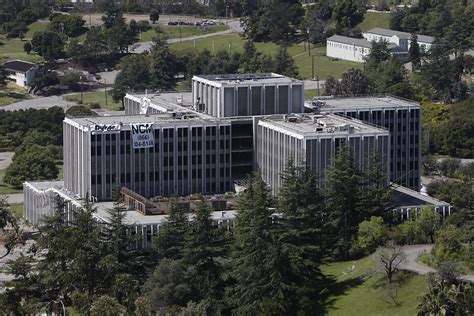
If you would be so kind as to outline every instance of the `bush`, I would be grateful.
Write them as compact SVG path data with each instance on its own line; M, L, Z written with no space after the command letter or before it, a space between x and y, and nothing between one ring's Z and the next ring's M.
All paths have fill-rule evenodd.
M436 236L435 249L434 253L437 259L443 261L460 259L462 255L463 246L461 241L462 235L460 229L453 225L447 225L438 231Z
M89 103L90 108L93 109L99 109L101 108L99 103L97 102L93 102Z

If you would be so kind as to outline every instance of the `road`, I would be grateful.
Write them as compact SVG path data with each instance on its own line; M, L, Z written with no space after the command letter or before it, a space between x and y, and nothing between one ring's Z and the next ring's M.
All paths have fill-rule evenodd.
M6 169L11 163L14 155L14 152L0 152L0 170Z
M0 109L10 111L22 110L32 108L36 109L49 108L55 106L59 106L65 108L69 107L77 103L65 100L59 96L51 96L49 97L39 97L29 100L27 100L0 107Z
M436 272L436 269L427 266L416 262L417 257L423 253L428 253L432 250L434 245L422 245L404 246L403 251L406 256L405 262L400 265L399 269L410 271L423 275L425 275L431 272ZM462 280L474 283L474 275L461 275L459 278Z
M318 81L314 80L304 80L304 89L307 90L318 89ZM324 88L325 84L325 80L319 80L319 88L322 89Z
M218 32L206 34L187 37L170 39L166 40L169 44L176 43L182 41L187 41L192 40L209 37L219 35L223 35L236 32L236 33L240 33L244 31L243 30L240 24L240 21L232 20L224 20L226 24L230 27L230 29ZM130 49L130 52L138 54L148 50L152 47L153 43L151 40L146 42L142 42L132 45Z

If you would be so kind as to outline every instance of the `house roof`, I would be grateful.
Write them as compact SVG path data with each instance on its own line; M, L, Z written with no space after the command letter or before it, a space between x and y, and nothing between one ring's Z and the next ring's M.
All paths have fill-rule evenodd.
M360 47L371 48L372 46L371 42L370 42L365 39L354 38L343 36L338 35L334 35L327 39L327 41L329 41L346 44L358 46Z
M380 28L373 28L364 33L376 34L379 35L388 36L390 37L395 35L402 39L408 39L408 41L411 37L411 34L406 32L397 31L388 29ZM418 42L427 43L433 43L435 39L435 38L430 36L417 34L417 38Z
M8 61L3 64L3 66L5 69L17 72L21 72L25 73L37 64L19 60L14 60L12 61Z

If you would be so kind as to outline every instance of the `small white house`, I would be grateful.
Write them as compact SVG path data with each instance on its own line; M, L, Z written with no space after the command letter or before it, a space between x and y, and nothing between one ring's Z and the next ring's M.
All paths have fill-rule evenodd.
M14 60L12 61L8 61L3 64L4 69L7 71L9 79L15 82L18 86L25 87L25 88L31 86L31 83L35 76L39 66L36 64L24 61L18 60Z
M354 61L355 62L364 62L366 57L370 52L372 46L370 42L364 39L352 38L338 35L334 35L327 39L327 57L338 58L338 59Z

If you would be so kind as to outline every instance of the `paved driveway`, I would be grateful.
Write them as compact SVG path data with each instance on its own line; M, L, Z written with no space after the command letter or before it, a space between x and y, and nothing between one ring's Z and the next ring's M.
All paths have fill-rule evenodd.
M0 152L0 170L6 169L11 163L12 159L14 155L14 152Z
M0 107L0 109L9 111L13 111L32 108L39 109L49 108L55 106L59 106L65 108L69 107L77 103L65 100L58 96L51 96L49 97L40 97L11 104L6 106Z
M427 266L416 262L417 257L423 253L429 253L433 248L433 244L423 245L404 246L403 251L406 256L405 262L400 265L399 269L411 271L422 275L426 275L430 272L436 272L436 269ZM474 283L474 275L461 275L459 278L462 280Z

